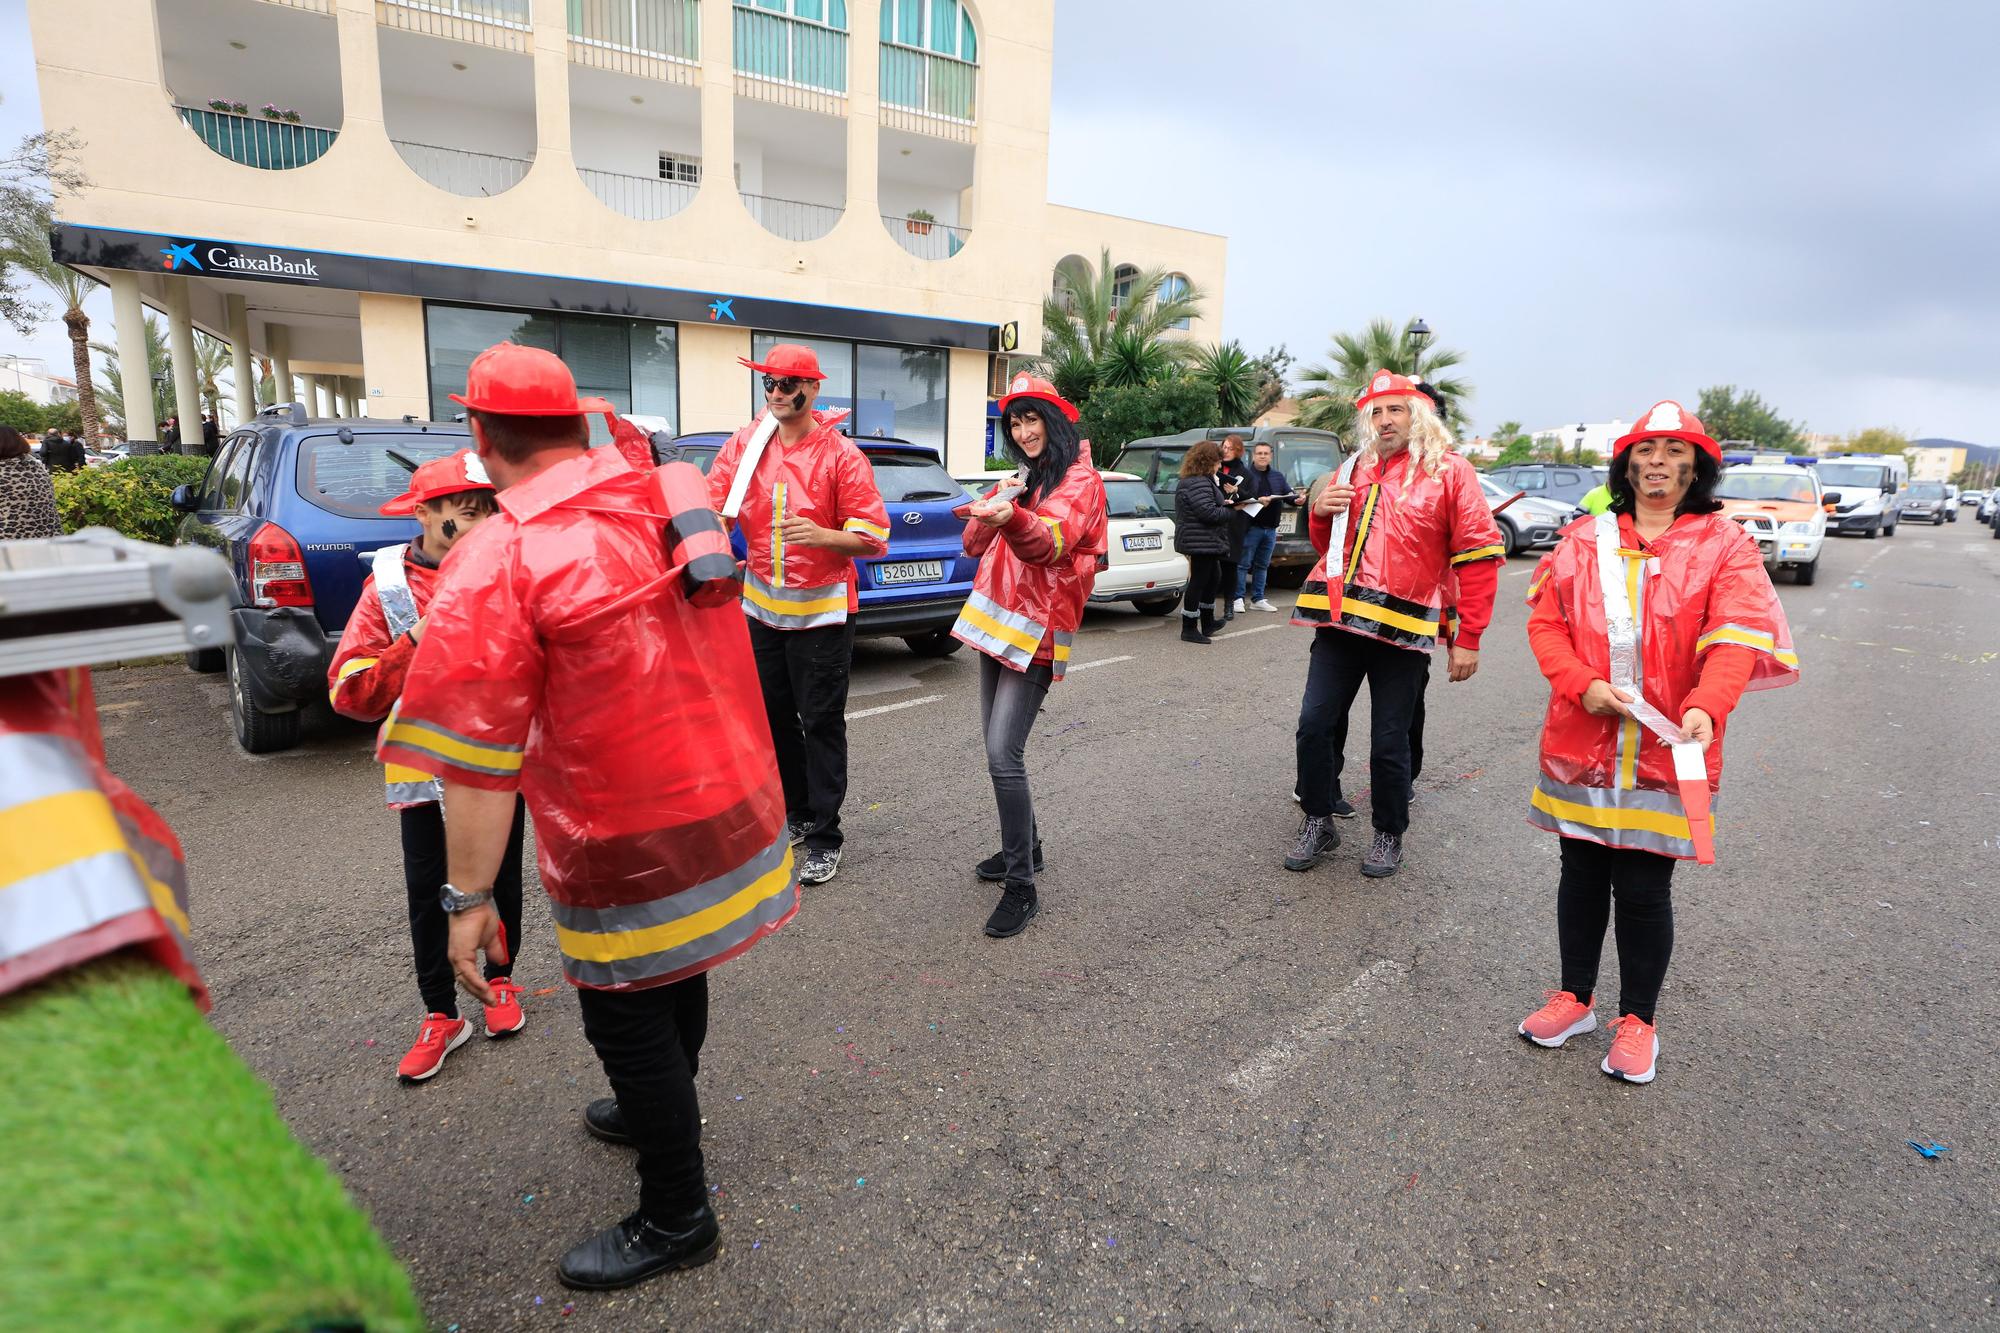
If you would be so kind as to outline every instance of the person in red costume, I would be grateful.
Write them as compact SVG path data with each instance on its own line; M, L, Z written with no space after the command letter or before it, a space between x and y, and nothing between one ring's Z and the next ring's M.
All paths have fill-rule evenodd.
M767 412L777 427L745 479L737 475L760 421L741 428L722 446L707 476L712 507L740 525L747 544L742 600L785 794L790 838L806 850L799 878L809 886L828 882L839 869L844 838L839 819L847 788L846 706L853 653L857 557L883 554L888 544L888 517L869 462L838 427L846 412L816 412L812 406L825 376L812 349L779 343L764 362L740 362L762 377ZM733 489L741 508L727 512Z
M392 711L422 634L442 562L459 538L495 511L494 486L476 455L469 449L419 465L406 492L380 506L386 516L414 515L422 530L417 540L378 549L329 668L330 698L335 711L360 720L380 722ZM398 812L406 882L407 908L417 980L426 1013L416 1041L398 1065L398 1078L411 1083L427 1081L472 1034L471 1024L459 1016L454 978L447 955L448 919L438 902L447 874L440 783L427 773L392 765L385 768L387 805ZM509 841L495 885L495 899L512 956L505 963L489 959L485 974L496 1000L483 1011L486 1036L497 1039L522 1030L526 1022L511 975L521 941L523 807L517 802Z
M962 511L968 517L962 546L979 561L973 588L951 633L982 653L980 687L982 730L1001 825L1001 850L975 867L981 880L1003 882L1002 895L985 926L986 935L1001 939L1019 934L1039 909L1035 876L1044 860L1025 769L1025 745L1048 688L1065 674L1074 636L1094 582L1098 556L1106 550L1107 500L1101 479L1075 426L1079 412L1044 379L1017 375L999 404L1002 445L1020 472Z
M1713 823L1702 814L1719 784L1727 719L1744 691L1786 685L1798 677L1798 661L1784 614L1752 537L1715 511L1722 452L1694 415L1671 400L1655 404L1616 445L1609 473L1611 510L1570 524L1530 580L1528 638L1551 689L1528 822L1561 836L1561 876L1556 900L1562 986L1517 1027L1521 1037L1553 1048L1597 1027L1593 1001L1603 939L1615 900L1621 991L1615 1037L1600 1068L1609 1076L1641 1084L1654 1079L1659 1046L1654 1011L1674 943L1670 883L1676 859L1693 859L1710 838ZM1706 828L1690 824L1689 797Z
M1317 629L1296 737L1298 792L1305 818L1285 868L1307 871L1340 845L1333 819L1343 758L1335 737L1364 679L1371 696L1371 795L1374 837L1361 869L1369 877L1393 876L1400 867L1409 816L1412 717L1428 677L1430 657L1446 627L1447 590L1455 575L1457 623L1448 651L1450 681L1466 681L1477 671L1481 636L1490 619L1505 549L1471 464L1450 449L1452 440L1427 396L1401 374L1379 370L1356 401L1358 447L1320 492L1309 510L1309 533L1322 556L1296 599L1293 621Z
M678 461L653 469L635 427L614 421L615 447L589 449L585 411L611 412L603 400L579 399L569 370L550 352L503 343L473 360L462 396L476 450L497 488L499 512L463 538L441 580L399 700L381 732L380 758L442 776L449 875L441 900L451 919L449 955L460 984L485 1003L493 998L478 958L508 960L492 897L519 790L536 825L539 867L567 977L576 985L583 1028L615 1093L585 1108L585 1126L598 1137L638 1147L639 1209L568 1251L558 1271L567 1286L612 1289L713 1258L719 1237L704 1178L694 1077L708 1021L707 971L751 949L795 915L798 897L783 808L727 542L697 471Z

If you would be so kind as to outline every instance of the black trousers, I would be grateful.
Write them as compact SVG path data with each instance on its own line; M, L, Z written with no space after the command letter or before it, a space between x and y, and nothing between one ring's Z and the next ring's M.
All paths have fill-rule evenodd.
M440 893L447 879L446 838L441 806L434 802L399 810L410 929L417 981L427 1012L458 1016L455 979L447 955L449 918L440 905ZM521 946L522 876L524 805L517 796L509 841L494 887L494 901L506 932L509 960L504 964L488 961L483 969L487 980L511 975Z
M1644 850L1610 848L1584 839L1561 838L1561 871L1557 907L1563 988L1587 1003L1595 989L1606 927L1615 901L1616 940L1620 969L1619 1011L1651 1024L1673 947L1673 917L1670 890L1674 859Z
M1428 673L1426 669L1411 714L1411 722L1409 735L1410 761L1409 782L1412 788L1422 773L1424 754L1423 748L1425 721L1425 695L1427 691ZM1344 713L1339 717L1334 739L1334 752L1343 759L1348 733L1348 716ZM1335 774L1333 795L1336 800L1342 796L1338 765Z
M846 794L848 749L845 722L854 640L853 622L804 630L776 630L753 619L749 621L750 636L790 821L812 825L803 843L810 850L833 850L843 845L839 814Z
M679 982L636 990L614 991L578 988L579 1006L585 1034L602 1064L638 1152L642 1211L653 1220L666 1223L685 1218L703 1206L707 1193L700 1143L701 1121L694 1080L708 1021L708 978L705 972Z
M1295 739L1298 787L1302 807L1308 816L1329 816L1345 759L1335 740L1364 680L1369 686L1371 702L1370 776L1373 823L1376 830L1400 836L1408 827L1411 719L1428 677L1429 655L1337 629L1316 630Z
M1189 580L1183 601L1182 616L1192 620L1210 609L1220 583L1222 557L1214 554L1189 554Z

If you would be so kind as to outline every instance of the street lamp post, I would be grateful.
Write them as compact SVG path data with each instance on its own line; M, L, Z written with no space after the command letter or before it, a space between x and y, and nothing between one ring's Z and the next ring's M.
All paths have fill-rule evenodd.
M1422 353L1432 335L1432 331L1422 317L1417 317L1406 329L1404 337L1409 350L1409 373L1415 375L1420 373Z
M1579 423L1576 428L1577 436L1575 450L1574 461L1579 464L1583 463L1584 442L1587 434L1587 424Z

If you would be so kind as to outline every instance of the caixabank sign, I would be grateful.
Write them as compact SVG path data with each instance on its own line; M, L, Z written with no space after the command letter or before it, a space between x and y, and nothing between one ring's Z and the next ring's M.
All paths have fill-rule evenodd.
M217 274L318 284L322 279L315 255L296 252L212 242L170 240L160 251L162 267L172 272L207 272Z

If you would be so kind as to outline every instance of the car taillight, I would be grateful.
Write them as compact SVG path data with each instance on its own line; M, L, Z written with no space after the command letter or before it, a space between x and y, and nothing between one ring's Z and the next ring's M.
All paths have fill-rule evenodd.
M275 524L267 523L250 539L247 552L253 605L266 608L289 606L312 607L313 597L301 549L289 533Z

